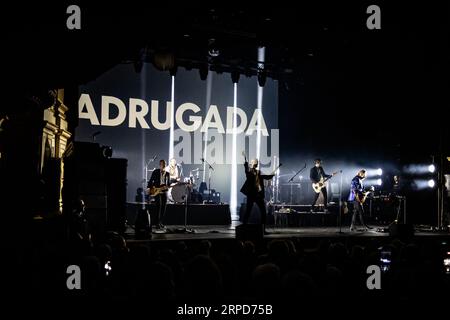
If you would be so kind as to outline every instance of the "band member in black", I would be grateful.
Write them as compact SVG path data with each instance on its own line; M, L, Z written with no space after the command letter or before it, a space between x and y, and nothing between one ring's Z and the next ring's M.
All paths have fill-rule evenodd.
M363 231L367 231L367 229L371 229L371 227L367 226L364 222L363 218L364 210L363 204L365 200L367 195L364 188L363 181L366 177L366 170L360 170L356 176L352 179L351 184L351 189L350 194L348 198L349 202L353 202L353 214L350 229L350 231L356 231L356 227L357 218L359 217L361 224L364 228L363 227Z
M400 176L396 175L393 176L392 189L391 198L393 202L394 210L396 217L394 222L398 222L400 217L401 212L402 200L401 200L403 195L402 192L403 187L403 183L401 180Z
M320 165L322 164L321 159L315 159L315 165L310 171L310 179L312 183L318 183L327 178L330 178L334 175L329 175L325 173L323 167ZM314 212L315 206L316 208L316 203L320 195L320 193L322 193L324 201L324 209L326 212L327 208L327 190L325 185L321 188L320 192L315 194L313 202L311 206L311 212Z
M247 225L254 203L258 206L261 216L261 222L264 232L266 233L265 229L266 219L266 209L264 199L265 194L264 185L264 180L269 180L273 178L274 174L266 175L261 174L261 171L257 169L258 167L258 160L256 159L251 160L250 165L245 157L244 169L245 167L246 180L240 191L247 197L246 211L243 219L243 223Z
M159 160L159 169L156 169L153 171L147 186L151 195L154 192L155 188L162 188L169 186L170 179L169 174L165 169L166 165L165 160ZM157 229L164 229L162 222L166 210L167 198L166 189L165 191L158 192L155 196L156 207L156 211L152 220L155 222L151 225L155 225Z

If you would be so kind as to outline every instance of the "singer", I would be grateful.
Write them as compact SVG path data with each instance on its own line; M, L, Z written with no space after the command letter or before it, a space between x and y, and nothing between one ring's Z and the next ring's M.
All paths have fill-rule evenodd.
M247 197L246 211L243 219L243 223L247 225L254 203L258 206L261 216L261 222L264 234L269 233L265 230L266 218L266 208L264 200L265 193L264 188L264 180L269 180L273 178L274 174L266 175L261 174L261 171L257 169L258 165L258 159L251 160L250 167L244 154L245 160L244 165L246 177L246 180L240 191Z

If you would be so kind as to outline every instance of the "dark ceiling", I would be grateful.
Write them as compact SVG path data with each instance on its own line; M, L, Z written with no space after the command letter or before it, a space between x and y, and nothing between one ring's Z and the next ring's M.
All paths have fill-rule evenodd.
M405 66L409 67L409 59L416 59L425 44L429 50L420 57L439 63L440 57L436 56L448 24L444 11L429 6L425 8L408 5L386 5L382 11L383 29L378 31L368 31L365 25L367 4L332 2L328 4L313 2L287 7L249 6L241 9L231 4L225 8L200 7L171 5L166 7L145 6L140 2L96 4L81 2L82 29L69 31L66 27L66 4L57 3L45 6L40 3L31 5L17 4L9 9L6 19L7 24L6 47L9 65L13 67L13 77L23 83L25 79L32 86L84 82L97 76L116 63L124 61L135 61L141 58L145 49L147 59L153 59L155 52L169 52L174 55L178 66L197 67L209 62L211 67L225 71L236 70L256 73L257 61L256 50L258 46L266 46L266 68L271 76L282 79L299 80L312 64L319 64L324 68L336 70L350 61L359 60L351 65L356 69L368 62L387 61L379 57L390 57L394 61L399 54L405 60ZM215 45L221 54L213 59L208 54L209 39L215 39Z
M421 139L446 126L445 107L448 103L449 17L448 4L418 6L407 2L382 4L382 30L370 30L366 28L367 6L373 3L363 1L359 3L335 1L328 4L312 1L301 4L275 7L260 3L256 6L239 7L230 4L226 7L175 5L160 7L129 1L117 3L110 2L95 5L90 2L81 2L81 30L66 30L67 4L57 3L45 6L40 3L31 5L17 3L5 11L4 64L4 77L12 87L13 96L56 87L73 87L94 79L116 64L122 62L154 61L158 54L174 57L176 67L201 68L208 64L210 70L256 74L257 68L257 47L266 47L265 68L270 76L280 80L280 108L289 108L280 112L280 127L290 125L293 117L308 119L317 116L317 110L332 119L342 138L352 134L352 127L347 125L349 118L358 117L365 109L370 116L366 127L373 128L372 139L392 140L393 146L408 140L410 149ZM215 40L214 47L221 54L212 58L209 53L211 39ZM309 136L300 128L294 134L292 141ZM307 125L303 130L311 130Z

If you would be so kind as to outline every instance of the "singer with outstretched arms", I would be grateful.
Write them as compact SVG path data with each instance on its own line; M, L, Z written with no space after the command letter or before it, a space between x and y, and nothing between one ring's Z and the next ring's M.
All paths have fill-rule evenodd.
M265 229L266 219L266 208L264 200L265 193L264 188L264 180L269 180L273 178L274 174L265 175L261 173L261 171L257 169L258 167L258 159L251 159L250 166L244 153L243 154L245 158L244 166L246 178L246 180L240 191L247 197L246 209L245 214L243 218L243 223L247 225L254 203L258 206L260 212L261 218L261 222L264 232L267 233Z

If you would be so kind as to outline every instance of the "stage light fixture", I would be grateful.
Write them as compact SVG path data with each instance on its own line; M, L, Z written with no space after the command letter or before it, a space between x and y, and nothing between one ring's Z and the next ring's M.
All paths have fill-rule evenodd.
M233 83L237 84L239 82L240 74L237 70L233 70L231 73L231 78Z
M203 81L207 79L208 75L208 66L209 65L205 64L201 66L200 65L199 71L200 75L200 79Z
M380 186L382 185L382 179L377 179L377 185Z
M430 173L434 173L436 169L435 165L433 164L432 164L428 166L428 170Z
M378 169L377 170L377 175L381 176L383 174L383 170L380 168Z
M172 76L176 76L177 70L177 66L175 66L169 70L170 75Z
M257 75L258 81L259 86L264 87L264 86L266 82L266 73L264 69L260 68L259 67Z
M219 56L220 55L220 51L218 47L217 48L216 40L213 38L212 38L208 40L208 52L209 56L214 58Z
M428 186L431 188L433 188L435 185L435 181L432 179L431 178L428 182Z
M140 59L137 60L133 62L134 69L136 73L140 73L142 71L143 65L143 61Z
M157 51L154 55L153 63L156 68L161 71L171 70L171 69L175 67L175 57L173 53L165 50Z

